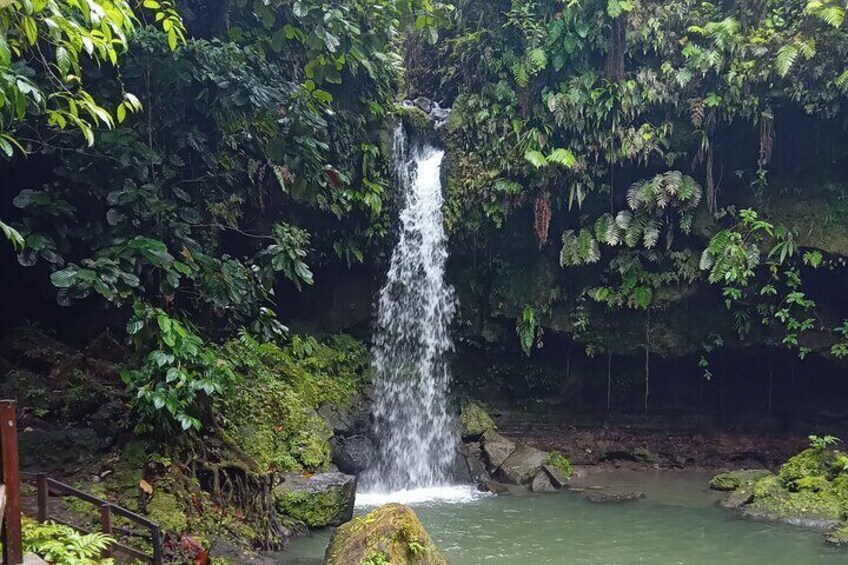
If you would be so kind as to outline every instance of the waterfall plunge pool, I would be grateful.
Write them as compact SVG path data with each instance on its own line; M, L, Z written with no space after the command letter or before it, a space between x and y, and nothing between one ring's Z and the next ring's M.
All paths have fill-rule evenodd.
M490 495L479 495L467 487L449 487L440 493L416 491L401 492L452 565L633 565L825 565L846 564L846 552L825 545L820 533L807 531L795 527L744 520L715 505L722 496L707 490L708 474L666 471L648 472L615 471L590 476L584 483L604 486L610 490L643 490L647 498L637 502L622 504L591 504L578 493ZM279 561L287 565L320 565L331 532L321 531L292 542ZM357 514L365 513L376 504L400 500L400 496L357 495Z

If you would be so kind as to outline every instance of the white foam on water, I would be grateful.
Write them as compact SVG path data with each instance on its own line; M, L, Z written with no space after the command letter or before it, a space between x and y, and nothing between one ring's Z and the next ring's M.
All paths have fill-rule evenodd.
M433 502L453 504L460 504L472 502L492 495L480 491L472 485L445 485L387 492L357 492L355 502L356 507L373 507L391 503L398 503L408 505L419 505Z

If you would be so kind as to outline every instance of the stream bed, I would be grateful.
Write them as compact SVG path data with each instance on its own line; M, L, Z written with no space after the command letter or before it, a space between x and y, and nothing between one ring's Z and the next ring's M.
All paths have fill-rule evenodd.
M581 481L582 486L602 486L609 491L641 490L647 495L642 501L619 504L592 504L575 492L481 496L468 491L452 499L409 502L452 565L496 564L501 565L620 565L641 564L664 565L809 565L846 564L848 552L827 546L820 533L782 525L743 520L715 504L722 496L707 489L708 475L686 472L653 472L615 471L595 474ZM287 565L319 565L331 534L327 530L294 541L279 559ZM367 512L372 506L358 502L357 514Z

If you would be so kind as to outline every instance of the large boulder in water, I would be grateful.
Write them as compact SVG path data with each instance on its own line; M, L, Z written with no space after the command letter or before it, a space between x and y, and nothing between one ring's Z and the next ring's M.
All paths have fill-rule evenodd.
M484 457L490 471L493 471L502 465L505 460L516 450L516 443L492 430L488 430L483 435L481 439L481 446Z
M352 519L356 489L356 476L333 472L331 473L321 473L309 476L288 473L283 475L284 480L274 491L274 499L277 510L281 513L301 521L309 527L337 526Z
M401 504L388 504L378 508L364 516L360 516L338 528L334 533L325 554L325 565L357 565L365 563L389 563L393 565L448 565L448 562L435 545L412 509Z
M359 474L367 469L376 456L376 449L372 441L369 437L362 435L347 438L343 437L335 437L330 441L332 460L341 472L349 474Z
M509 456L500 466L497 471L496 476L503 482L514 484L526 484L531 482L537 473L548 460L548 453L544 451L525 445L521 445L514 451Z

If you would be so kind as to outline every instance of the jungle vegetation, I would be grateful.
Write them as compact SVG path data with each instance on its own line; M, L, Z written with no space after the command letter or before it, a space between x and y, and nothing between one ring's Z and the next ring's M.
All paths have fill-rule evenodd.
M847 163L848 25L844 0L458 0L451 4L429 0L143 1L10 0L0 10L0 135L4 269L31 269L53 285L59 305L96 301L120 312L134 352L122 376L134 399L134 422L140 430L170 435L203 427L203 411L240 376L222 344L237 337L284 344L291 339L277 293L296 293L327 269L378 261L391 241L391 180L386 132L404 113L400 100L424 95L452 108L450 124L435 134L448 151L447 214L463 308L460 324L467 341L512 340L528 355L543 344L545 331L561 332L590 353L645 352L645 408L648 404L650 354L698 353L703 376L710 377L710 356L721 347L760 344L835 358L848 356L848 311L835 293L848 253ZM683 332L668 322L698 294L723 310L716 322ZM509 319L509 336L483 337L484 316ZM809 279L830 281L829 293L810 292Z

